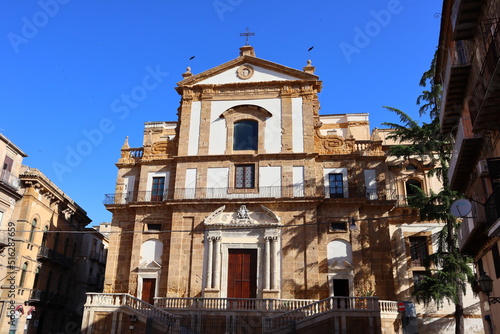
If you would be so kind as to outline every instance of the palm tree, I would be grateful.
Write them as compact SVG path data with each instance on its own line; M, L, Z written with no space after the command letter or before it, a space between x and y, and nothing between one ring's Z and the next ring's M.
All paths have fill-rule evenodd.
M429 87L429 90L424 90L417 100L420 116L429 115L430 122L420 124L402 111L395 108L385 107L399 116L401 124L389 123L383 123L393 130L389 138L397 140L403 143L412 143L407 145L397 145L392 148L389 153L395 156L404 158L417 157L433 166L429 173L438 177L442 182L443 187L439 193L431 193L428 197L419 187L414 187L415 195L412 199L411 206L418 208L422 219L442 221L444 225L438 236L438 247L436 252L428 256L425 262L429 275L423 278L417 283L413 294L418 302L422 301L426 305L433 301L441 308L445 299L455 304L455 333L464 334L463 298L467 282L472 282L474 278L470 264L473 260L460 254L457 242L459 224L450 212L450 207L453 202L460 197L458 193L451 190L447 174L451 152L451 144L449 135L440 132L439 116L441 101L441 87L434 83L435 56L428 71L423 74L420 85L425 88Z

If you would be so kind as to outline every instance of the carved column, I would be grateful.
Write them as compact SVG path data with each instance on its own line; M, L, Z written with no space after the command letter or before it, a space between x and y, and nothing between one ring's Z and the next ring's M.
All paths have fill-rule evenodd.
M220 276L221 248L221 238L222 237L218 236L217 237L213 237L214 243L214 260L213 281L213 288L215 289L219 289L220 287Z
M272 264L271 285L271 289L276 290L278 290L278 278L279 274L278 261L278 255L279 257L278 250L278 237L274 236L276 237L272 237L272 241L271 245L272 247Z
M272 238L267 236L265 238L265 258L264 279L264 288L265 290L269 290L271 285L270 280L271 282L271 255L270 242Z
M213 256L213 237L208 237L208 256L207 273L207 277L206 288L211 289L212 287L212 276Z

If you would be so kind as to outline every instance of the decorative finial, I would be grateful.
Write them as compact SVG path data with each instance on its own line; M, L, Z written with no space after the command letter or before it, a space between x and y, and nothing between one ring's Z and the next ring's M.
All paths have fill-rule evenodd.
M249 37L251 36L255 36L255 33L251 32L250 33L250 28L247 27L245 33L240 33L240 37L246 37L246 41L245 45L249 45Z
M122 147L122 149L126 149L130 148L128 141L128 136L126 136L125 141Z
M183 78L186 78L192 76L191 69L191 67L187 67L186 70L187 71L182 74Z
M304 72L311 74L314 74L315 68L316 67L312 66L312 62L309 58L309 60L307 60L307 65L303 68Z

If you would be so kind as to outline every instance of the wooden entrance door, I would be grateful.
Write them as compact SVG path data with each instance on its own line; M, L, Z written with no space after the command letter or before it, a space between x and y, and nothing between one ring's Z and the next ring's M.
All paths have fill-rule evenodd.
M152 305L154 304L155 291L156 279L147 278L143 278L142 293L142 300Z
M257 249L229 249L228 270L228 279L227 284L228 288L227 295L228 298L256 298L257 259Z

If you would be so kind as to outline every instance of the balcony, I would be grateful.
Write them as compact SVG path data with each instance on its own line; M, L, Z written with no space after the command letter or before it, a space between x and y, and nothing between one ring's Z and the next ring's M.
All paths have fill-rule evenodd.
M141 191L133 193L111 194L106 194L103 203L109 205L136 203L159 203L167 201L186 200L206 200L229 199L264 199L269 198L290 199L315 198L322 199L326 198L345 199L359 199L373 201L377 200L388 201L396 200L396 193L394 189L384 189L360 187L344 187L342 192L338 193L337 189L321 186L273 186L271 187L258 187L254 189L214 188L185 188L167 189L161 194L151 191Z
M487 35L485 39L486 47L486 51L484 59L481 66L481 71L474 88L472 96L473 103L470 110L474 133L483 130L497 130L500 125L500 118L498 115L500 109L498 103L500 96L500 23L497 19L497 23L490 26L490 29L494 29L492 33Z
M473 255L475 251L474 248L482 245L482 242L478 242L479 240L483 240L484 232L484 228L486 225L486 216L485 212L484 205L472 201L472 210L470 214L462 219L458 233L458 239L459 249L461 253Z
M497 187L486 201L485 205L486 219L488 231L488 236L498 236L500 231L500 187Z
M66 268L71 268L73 265L73 260L47 247L43 246L41 246L38 253L37 258L38 261L47 260L52 261L61 265Z
M8 186L12 188L17 191L18 189L19 191L20 183L20 179L13 175L7 170L2 170L2 171L0 175L0 183L6 184Z
M451 189L461 191L465 190L468 180L470 180L470 174L474 167L481 152L483 138L481 135L473 133L471 124L470 117L462 117L459 122L456 136L448 172L448 177Z
M462 112L463 104L471 70L472 58L472 54L468 51L473 50L472 44L468 41L457 41L456 46L448 50L447 63L444 74L443 89L441 108L440 121L443 131L449 131L456 123Z
M452 20L453 38L456 40L471 39L474 35L478 20L481 14L482 6L487 1L483 0L456 0L454 3L451 16Z
M67 301L68 301L67 297L64 296L57 293L49 293L46 291L38 290L34 290L33 289L29 300L30 303L37 303L37 302L41 303L46 304L50 303L60 305L66 305Z

